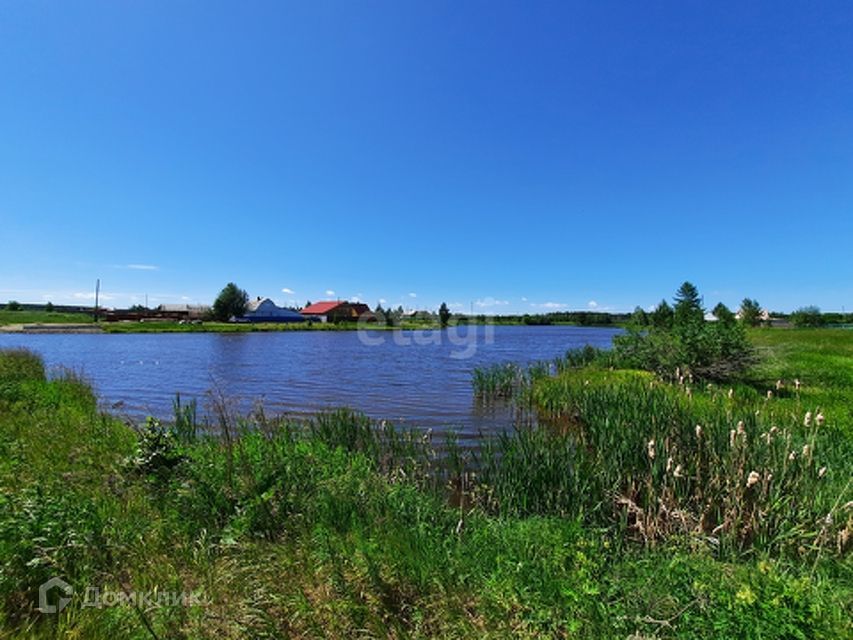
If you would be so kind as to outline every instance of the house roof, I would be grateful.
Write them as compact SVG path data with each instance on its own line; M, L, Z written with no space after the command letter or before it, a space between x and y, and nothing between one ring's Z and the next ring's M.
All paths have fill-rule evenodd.
M318 302L310 305L302 309L301 313L305 315L325 315L345 302L339 301L325 301L323 302Z
M246 306L246 311L254 311L258 309L265 301L269 300L269 298L257 298L257 299L249 301Z

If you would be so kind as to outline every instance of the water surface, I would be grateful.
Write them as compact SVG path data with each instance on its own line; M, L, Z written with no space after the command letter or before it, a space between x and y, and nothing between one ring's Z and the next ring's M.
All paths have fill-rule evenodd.
M64 366L80 373L92 383L105 408L135 419L150 415L169 419L175 394L198 399L202 411L207 405L207 392L217 387L245 411L256 401L263 402L268 413L310 412L343 405L402 425L441 430L451 428L466 436L510 426L509 412L475 406L472 395L471 374L474 367L510 361L522 364L555 358L567 350L588 344L608 348L619 329L571 327L482 326L459 330L455 335L444 332L374 331L361 335L352 331L300 331L228 334L94 334L0 335L0 348L27 347L42 355L52 373Z

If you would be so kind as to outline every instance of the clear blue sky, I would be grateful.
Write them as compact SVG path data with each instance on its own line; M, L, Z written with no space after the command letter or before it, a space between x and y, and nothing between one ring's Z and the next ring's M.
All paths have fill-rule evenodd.
M630 310L669 297L685 278L697 284L709 307L721 300L734 308L745 295L779 311L814 303L827 310L853 310L853 2L426 2L191 2L52 2L2 0L0 15L0 300L85 302L100 277L108 306L186 300L210 302L227 280L281 303L339 297L411 307L436 307L441 300L485 313L533 312L549 308Z

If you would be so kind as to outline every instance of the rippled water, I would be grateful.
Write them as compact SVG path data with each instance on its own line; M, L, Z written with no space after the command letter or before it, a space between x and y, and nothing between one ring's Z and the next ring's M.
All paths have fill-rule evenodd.
M0 335L0 347L27 347L41 354L53 372L64 366L81 373L92 383L105 407L137 419L147 415L170 418L175 394L198 399L200 407L206 407L206 392L216 387L247 411L256 400L262 401L269 413L310 412L325 408L347 406L401 425L440 429L451 428L467 435L507 427L512 419L506 410L478 408L472 400L471 373L475 366L511 361L524 365L537 360L550 360L569 349L587 344L607 348L619 330L606 328L505 326L460 328L456 335L445 332L324 332L320 331L230 334L190 334Z

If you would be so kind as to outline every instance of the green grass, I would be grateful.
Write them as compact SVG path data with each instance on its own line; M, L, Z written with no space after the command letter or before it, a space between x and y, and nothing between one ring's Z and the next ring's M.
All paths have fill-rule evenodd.
M749 541L676 526L678 509L655 536L638 536L634 517L618 517L621 491L633 481L635 504L679 504L687 519L698 505L691 500L699 483L678 488L665 471L665 451L675 444L688 460L698 419L704 422L707 447L697 449L729 463L728 425L743 418L752 444L766 417L790 430L798 445L813 432L785 421L803 408L795 396L767 400L749 383L736 387L731 400L725 387L687 392L638 373L567 367L557 377L535 376L526 397L553 421L554 428L509 434L481 452L479 468L451 447L438 457L429 438L403 433L344 410L297 423L264 416L234 417L223 400L209 422L198 423L193 409L181 404L175 426L150 421L139 435L115 418L100 414L88 385L72 376L47 381L40 360L25 352L0 352L0 636L15 638L151 638L146 623L161 638L325 637L442 638L845 638L850 636L853 595L849 554L812 536L815 522L800 516L825 509L834 487L850 474L848 427L827 403L825 432L814 435L815 455L837 456L825 489L814 483L790 486L798 506L768 512L798 543L775 542L765 532ZM190 606L167 604L141 612L129 606L84 608L78 596L58 617L34 611L37 586L54 574L65 578L82 593L88 584L115 591L194 592L200 599ZM801 367L818 336L797 332L788 338L808 343L792 352L780 338L777 363L760 376ZM650 433L659 440L656 459L649 465L647 443ZM853 527L853 515L837 512L834 526ZM748 462L776 463L771 455Z
M83 313L48 312L42 311L30 311L26 310L14 311L9 311L4 309L0 309L0 326L4 325L23 324L31 324L40 323L44 324L73 323L91 323L93 320L91 314Z

